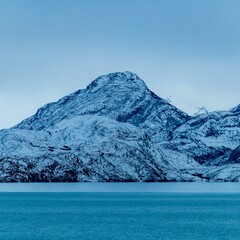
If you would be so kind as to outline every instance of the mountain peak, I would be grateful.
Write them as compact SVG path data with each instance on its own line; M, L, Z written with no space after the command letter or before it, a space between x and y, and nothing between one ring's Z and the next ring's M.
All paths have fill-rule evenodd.
M124 83L125 84L133 84L140 83L145 88L146 86L144 82L134 73L130 71L126 71L124 72L117 72L111 73L104 75L100 76L87 86L87 90L88 90L91 92L95 92L99 90L101 88L108 84L120 85Z

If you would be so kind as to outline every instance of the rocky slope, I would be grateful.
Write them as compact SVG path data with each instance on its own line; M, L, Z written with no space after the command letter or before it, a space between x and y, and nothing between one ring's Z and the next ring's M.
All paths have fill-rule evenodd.
M229 111L221 111L204 114L195 117L183 124L174 130L172 143L173 142L176 144L178 149L187 153L191 157L197 161L202 164L209 165L220 165L228 163L228 159L233 149L234 149L239 145L240 141L240 110L237 111L231 110Z
M238 181L240 177L240 169L236 155L239 154L239 149L232 152L240 143L240 107L238 106L230 111L207 113L194 117L188 115L154 94L136 74L129 72L115 73L102 76L93 81L86 89L79 90L53 103L48 104L38 110L36 114L10 129L0 131L0 181L4 182L15 181Z

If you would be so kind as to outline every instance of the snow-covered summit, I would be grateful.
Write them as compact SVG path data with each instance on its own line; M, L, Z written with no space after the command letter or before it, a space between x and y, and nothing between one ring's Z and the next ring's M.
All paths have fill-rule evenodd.
M25 120L16 126L14 128L34 129L38 130L48 128L46 127L52 126L64 119L82 115L101 115L116 119L122 114L128 112L134 102L144 100L145 96L149 91L145 84L136 74L129 72L112 73L98 77L92 83L88 85L86 89L79 90L69 95L62 98L56 102L48 104L39 109L35 115Z
M124 71L126 72L120 72L112 73L105 75L103 75L94 80L92 83L87 86L87 90L88 88L89 92L93 92L97 91L105 85L108 84L112 84L116 85L127 84L126 81L131 82L131 84L133 84L137 85L137 84L141 85L146 88L146 86L144 82L134 73L129 71Z
M38 110L36 114L14 127L19 129L42 130L52 126L65 119L69 119L76 116L87 115L104 116L120 122L127 122L137 126L150 128L159 133L162 131L162 138L167 138L169 132L190 118L187 114L181 111L156 95L148 89L145 83L135 74L131 72L120 72L116 73L111 73L100 77L95 80L85 89L77 91L63 98L56 102L48 104Z

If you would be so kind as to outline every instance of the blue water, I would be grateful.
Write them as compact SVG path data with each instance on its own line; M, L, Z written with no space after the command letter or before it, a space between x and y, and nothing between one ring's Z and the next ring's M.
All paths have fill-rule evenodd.
M58 193L34 193L0 193L0 239L3 240L57 240L66 239L73 240L77 239L96 240L106 240L110 239L123 240L195 239L240 239L240 194L234 193L152 193Z
M195 240L212 239L240 239L240 183L234 183L144 183L106 184L102 183L58 184L0 184L0 240L81 240L132 240L191 239Z

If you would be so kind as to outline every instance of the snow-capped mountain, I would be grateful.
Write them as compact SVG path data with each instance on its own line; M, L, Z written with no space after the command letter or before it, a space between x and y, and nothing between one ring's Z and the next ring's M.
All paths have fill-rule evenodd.
M113 73L99 77L83 90L79 90L53 103L48 104L39 109L36 114L10 129L0 131L0 181L212 181L238 181L240 177L240 168L238 164L239 160L234 160L239 153L240 137L240 105L229 111L206 113L193 117L188 115L154 94L136 74L128 72Z

